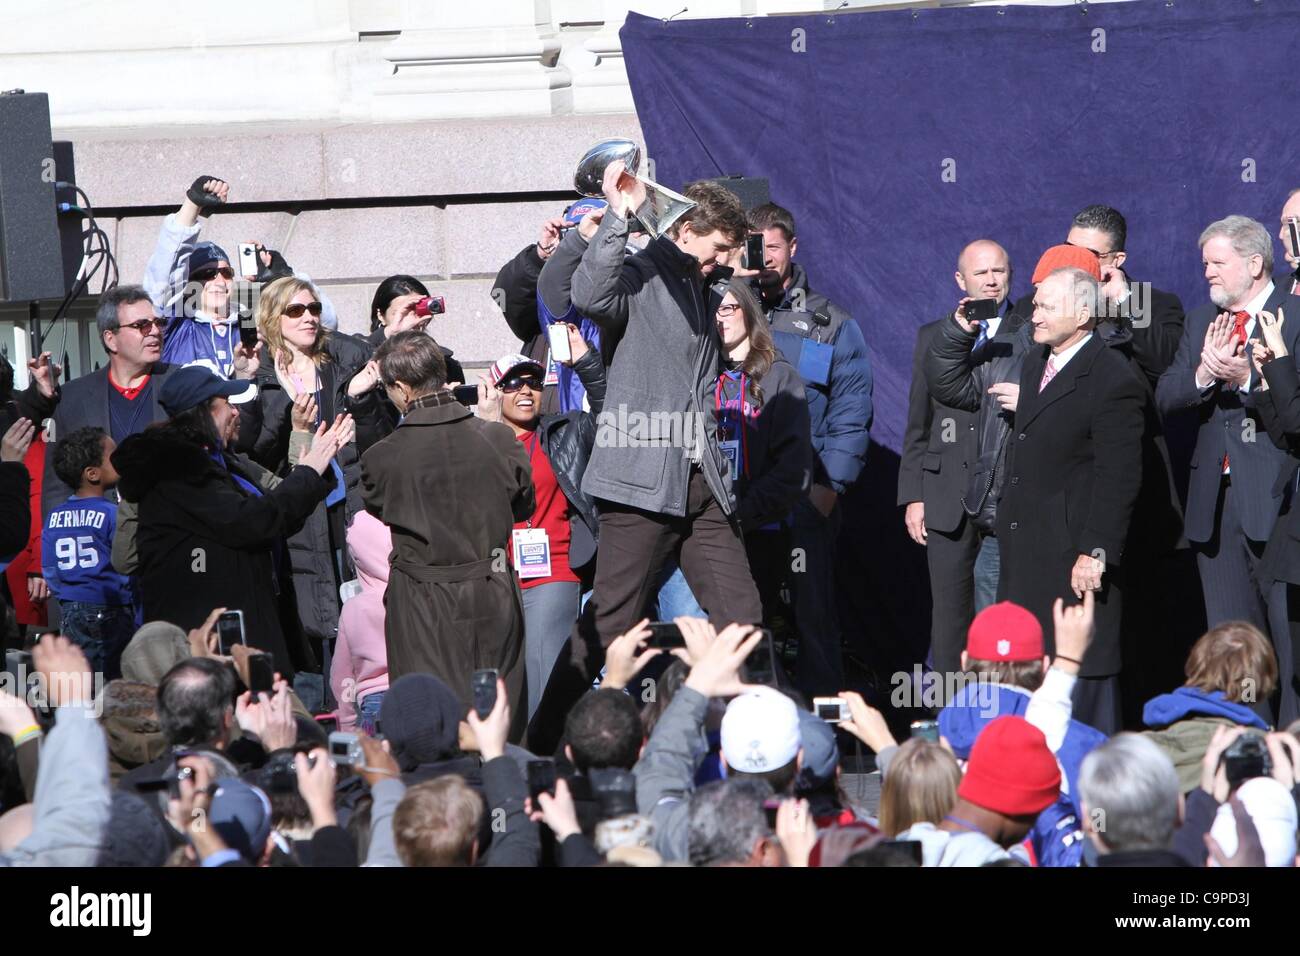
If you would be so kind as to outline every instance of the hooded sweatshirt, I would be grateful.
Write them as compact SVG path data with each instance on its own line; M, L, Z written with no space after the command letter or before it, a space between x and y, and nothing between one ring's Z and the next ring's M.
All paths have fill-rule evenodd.
M1269 725L1246 705L1229 701L1221 691L1205 691L1192 687L1181 687L1170 693L1157 696L1144 705L1143 722L1152 729L1145 732L1169 757L1174 764L1184 794L1200 786L1202 760L1217 727L1239 725L1267 731Z
M339 730L352 731L355 727L358 704L372 693L386 690L389 684L385 635L385 613L384 600L390 568L391 534L387 526L367 512L357 513L347 533L348 546L362 590L346 602L342 609L330 677L332 690L339 703Z
M1054 752L1062 771L1062 793L1054 804L1039 815L1028 838L1036 865L1048 867L1077 867L1082 861L1084 842L1077 802L1079 770L1084 757L1093 749L1105 742L1106 736L1094 728L1071 718L1068 722L1062 742ZM1022 688L996 683L972 683L955 694L951 703L940 712L938 720L941 733L959 759L967 760L976 738L988 723L998 717L1008 715L1025 716L1032 699L1030 692Z

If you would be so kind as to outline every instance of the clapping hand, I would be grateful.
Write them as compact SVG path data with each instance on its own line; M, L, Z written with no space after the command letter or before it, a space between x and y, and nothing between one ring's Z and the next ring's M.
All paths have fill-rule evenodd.
M328 429L323 421L319 426L308 451L301 459L299 464L309 466L322 475L329 468L329 464L340 448L352 441L355 434L355 425L350 415L339 415Z

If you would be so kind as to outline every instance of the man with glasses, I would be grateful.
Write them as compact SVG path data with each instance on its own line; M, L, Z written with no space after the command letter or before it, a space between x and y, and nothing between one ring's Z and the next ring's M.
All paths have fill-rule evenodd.
M174 365L204 365L223 377L251 378L257 367L256 349L241 347L239 332L241 304L236 285L236 272L226 251L214 242L197 242L202 226L197 221L228 201L229 183L214 177L199 177L186 193L186 199L176 212L166 217L160 229L157 245L148 263L143 285L167 323L163 359ZM259 248L258 283L294 273L279 254ZM337 318L331 303L322 295L322 325L331 330L337 328ZM242 308L249 310L254 303L245 301Z
M1102 319L1109 318L1116 328L1131 336L1131 349L1134 357L1154 389L1161 375L1173 361L1183 332L1184 308L1177 295L1154 288L1148 283L1132 280L1123 268L1126 261L1127 222L1119 211L1109 206L1094 204L1085 207L1074 216L1065 243L1087 249L1099 258L1104 305ZM1014 313L1029 316L1033 310L1033 292L1016 303Z

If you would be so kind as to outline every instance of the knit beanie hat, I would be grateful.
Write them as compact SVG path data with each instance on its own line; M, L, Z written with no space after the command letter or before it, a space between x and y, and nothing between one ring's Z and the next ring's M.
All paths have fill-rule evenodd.
M959 797L988 810L1010 817L1037 815L1053 803L1059 795L1061 778L1060 768L1041 731L1019 716L1004 716L991 721L975 740L966 770L958 790Z

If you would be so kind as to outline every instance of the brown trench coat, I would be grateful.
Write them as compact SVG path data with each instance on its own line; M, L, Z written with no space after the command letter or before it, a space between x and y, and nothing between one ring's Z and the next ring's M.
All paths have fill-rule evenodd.
M522 740L526 717L523 614L518 580L508 560L513 522L530 517L535 507L530 464L526 452L507 425L482 421L447 394L445 402L413 409L390 435L373 445L362 457L362 487L366 509L390 527L392 535L391 571L386 596L386 637L390 683L409 673L429 673L441 679L469 706L471 673L478 668L498 668L512 707L511 741Z

